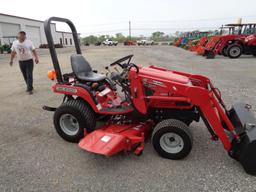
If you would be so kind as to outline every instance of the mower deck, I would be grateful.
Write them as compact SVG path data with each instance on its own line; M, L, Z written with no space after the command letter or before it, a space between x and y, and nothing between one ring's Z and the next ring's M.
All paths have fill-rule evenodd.
M87 151L107 156L111 156L122 151L126 151L126 152L134 150L134 154L140 155L144 148L144 142L150 133L153 125L151 121L141 123L123 124L108 124L97 130L85 136L79 143L79 147Z

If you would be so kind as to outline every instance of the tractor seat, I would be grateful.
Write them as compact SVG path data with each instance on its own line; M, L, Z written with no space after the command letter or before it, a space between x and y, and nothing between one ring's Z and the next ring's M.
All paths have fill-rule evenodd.
M71 56L71 63L72 69L78 79L81 80L91 82L96 82L104 80L106 77L106 76L93 72L91 67L90 65L81 54L74 54L72 55Z

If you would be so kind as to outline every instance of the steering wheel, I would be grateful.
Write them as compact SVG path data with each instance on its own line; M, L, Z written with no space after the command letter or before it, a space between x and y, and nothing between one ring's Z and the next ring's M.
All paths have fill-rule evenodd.
M139 71L139 67L136 65L132 63L130 63L132 57L133 57L132 53L131 55L129 55L120 59L116 60L116 61L110 64L110 66L118 65L119 66L123 69L128 69L128 71L133 67L135 67L137 74ZM128 60L128 62L126 63L122 63L125 61Z
M131 55L129 55L117 60L109 65L111 66L118 65L122 68L127 68L129 65L132 57L133 57L132 53ZM126 61L127 60L129 61L125 64L122 64L122 62Z
M136 73L140 72L139 71L139 67L136 65L132 63L130 63L131 59L132 59L133 55L131 54L115 61L116 62L111 63L110 66L114 66L116 65L120 66L123 70L121 73L117 72L111 72L111 80L115 81L117 84L121 86L125 95L128 100L132 100L131 99L129 91L129 83L126 81L123 80L126 79L127 74L130 70L130 69L134 67L136 69ZM126 61L128 62L125 62Z

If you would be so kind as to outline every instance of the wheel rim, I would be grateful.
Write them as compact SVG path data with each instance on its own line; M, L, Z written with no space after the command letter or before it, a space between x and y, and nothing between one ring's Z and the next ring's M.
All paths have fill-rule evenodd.
M238 47L232 47L230 51L230 55L234 57L237 57L240 53L240 48Z
M79 124L77 120L73 115L69 114L64 114L62 115L61 115L59 123L61 128L64 133L70 136L73 136L77 134L79 130Z
M161 136L160 141L160 145L163 150L169 153L174 153L172 154L178 153L182 150L184 146L184 142L183 140L178 134L174 133L165 133L165 134Z

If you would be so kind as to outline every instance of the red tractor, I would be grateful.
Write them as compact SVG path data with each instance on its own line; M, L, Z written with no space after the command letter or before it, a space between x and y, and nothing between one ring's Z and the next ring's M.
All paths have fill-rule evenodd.
M124 43L125 46L129 46L136 45L136 41L132 40L126 40Z
M234 29L227 35L221 36L216 42L213 47L211 47L205 51L205 55L209 58L213 58L217 55L219 54L220 55L227 56L232 59L240 57L243 54L256 56L255 36L256 34L256 24L252 23L248 24L229 24L225 26L232 28L230 29ZM247 37L250 36L249 38Z
M206 56L206 55L210 49L211 50L214 49L215 46L219 41L222 35L226 34L230 34L234 33L234 27L221 26L219 32L218 30L214 32L214 34L208 39L207 40L204 45L201 45L197 47L196 51L198 55L201 55Z
M208 40L208 37L206 36L202 37L201 37L199 41L194 45L193 44L190 48L190 51L197 51L198 48L202 46L203 47L207 44Z
M57 132L64 140L71 142L79 142L79 147L87 151L108 156L124 151L132 151L139 156L144 148L144 141L150 137L155 150L160 156L170 159L176 160L185 158L191 151L193 143L191 132L189 126L192 121L198 122L201 117L214 141L220 140L230 156L240 162L247 173L256 175L256 134L255 119L248 104L235 104L229 111L221 98L220 92L207 77L175 71L154 66L147 67L139 66L131 62L133 55L129 55L114 62L108 66L106 75L100 74L93 70L88 62L82 55L75 26L70 20L56 17L52 17L45 21L45 31L54 68L48 75L51 80L58 80L52 86L52 92L65 95L62 103L58 108L44 106L45 110L54 111L54 125ZM51 21L67 23L71 27L76 50L76 54L71 55L71 65L73 72L66 74L62 74L55 49L51 31Z

